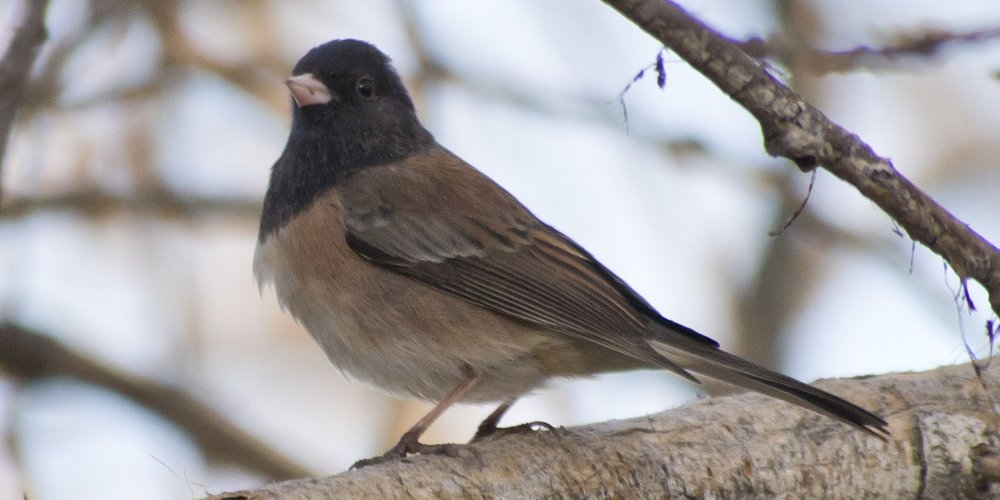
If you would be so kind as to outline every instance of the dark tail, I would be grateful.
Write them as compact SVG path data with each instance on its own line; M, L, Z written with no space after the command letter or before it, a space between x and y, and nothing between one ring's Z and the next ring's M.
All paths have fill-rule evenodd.
M711 344L695 341L670 330L665 325L653 324L649 343L657 352L683 368L743 388L764 394L802 407L844 422L884 441L889 434L886 422L878 416L844 399L781 374L769 370L721 350Z

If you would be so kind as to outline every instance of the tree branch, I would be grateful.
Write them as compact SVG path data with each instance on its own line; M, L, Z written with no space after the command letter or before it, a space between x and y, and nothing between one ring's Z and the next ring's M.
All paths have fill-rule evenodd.
M943 257L963 281L971 277L988 291L993 311L1000 316L1000 250L921 191L894 168L890 161L875 154L871 147L832 121L771 75L764 64L743 52L736 43L712 30L669 0L603 0L623 15L676 53L752 114L760 122L766 151L773 156L787 157L805 171L821 166L855 187L905 229L909 236Z
M876 410L890 421L891 439L887 444L828 419L757 394L708 399L652 416L549 432L502 436L463 446L459 457L411 457L406 460L322 478L312 478L273 484L257 490L222 494L211 498L218 500L298 498L416 498L516 497L743 498L977 498L1000 494L996 471L1000 447L1000 420L986 387L1000 386L1000 370L984 370L983 384L967 363L922 373L894 374L859 380L827 380L817 385Z
M9 135L18 110L23 103L29 75L40 48L47 38L44 23L48 0L25 0L24 5L26 11L20 25L17 29L0 63L0 178L2 178L2 168Z

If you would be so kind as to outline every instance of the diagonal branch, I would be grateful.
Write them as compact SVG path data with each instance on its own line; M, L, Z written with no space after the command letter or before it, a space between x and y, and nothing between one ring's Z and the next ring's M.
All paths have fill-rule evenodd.
M201 448L209 459L219 463L236 464L270 479L285 479L311 475L309 470L271 449L249 434L237 428L222 416L183 391L114 370L73 352L47 336L10 324L0 323L0 374L6 373L22 380L34 380L57 376L65 376L104 387L156 412L185 431Z
M736 43L707 27L670 0L603 0L623 15L676 53L752 114L760 124L766 151L773 156L787 157L805 171L820 166L852 185L894 219L912 238L943 257L963 281L970 278L980 283L988 292L993 311L1000 315L1000 250L930 198L896 170L889 160L879 156L864 142L832 121L771 75L764 64L743 52Z

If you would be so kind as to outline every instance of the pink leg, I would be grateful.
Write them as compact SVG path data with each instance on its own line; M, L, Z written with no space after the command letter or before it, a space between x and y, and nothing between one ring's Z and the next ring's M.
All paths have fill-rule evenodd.
M461 398L479 382L479 376L472 376L460 384L435 405L431 410L403 435L395 446L381 456L360 460L351 466L352 470L402 458L410 454L418 453L423 454L446 454L450 455L455 453L454 446L450 445L427 445L420 443L419 439L427 429L444 411Z

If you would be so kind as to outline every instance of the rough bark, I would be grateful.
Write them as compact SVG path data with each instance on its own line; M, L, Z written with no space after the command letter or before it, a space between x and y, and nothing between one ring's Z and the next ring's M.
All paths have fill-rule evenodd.
M889 422L892 435L886 443L831 420L756 394L708 399L650 416L548 432L502 436L460 447L459 457L422 456L323 478L311 478L272 484L256 490L220 494L212 499L411 498L683 498L999 498L1000 419L992 399L1000 382L1000 369L987 369L980 380L972 366L965 364L919 373L901 373L861 379L826 380L817 385L881 413Z

